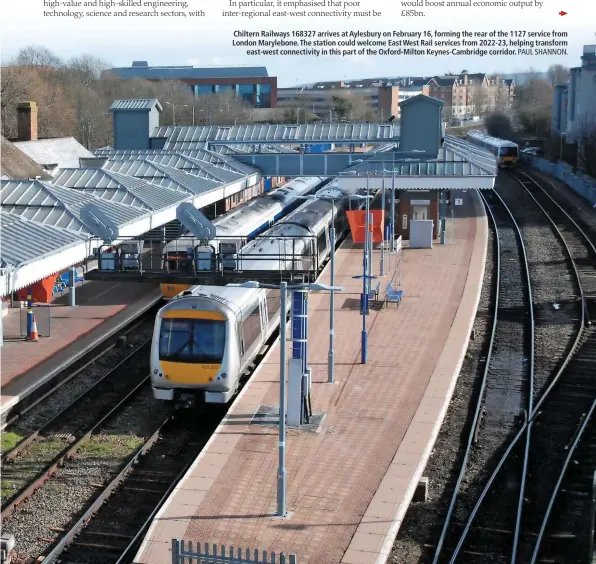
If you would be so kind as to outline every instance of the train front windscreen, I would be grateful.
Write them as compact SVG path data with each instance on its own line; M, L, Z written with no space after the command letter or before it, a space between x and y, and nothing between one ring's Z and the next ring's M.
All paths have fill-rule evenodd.
M518 151L517 147L501 147L499 151L499 156L502 157L518 157Z

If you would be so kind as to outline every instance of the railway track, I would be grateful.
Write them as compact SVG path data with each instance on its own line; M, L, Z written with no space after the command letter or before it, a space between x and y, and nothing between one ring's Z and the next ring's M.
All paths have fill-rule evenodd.
M474 511L473 504L487 470L495 468L494 453L501 453L533 407L534 322L532 302L531 284L525 249L520 231L508 208L495 192L485 196L485 204L496 232L497 275L491 337L472 424L456 483L433 559L434 564L445 561L450 555L452 563L462 547L464 538L458 536L464 526L469 526ZM514 528L524 494L527 458L522 456L508 462L503 471L501 489L504 495L491 501L489 509L474 529L474 542L466 548L466 562L476 556L498 558L509 548L495 531ZM529 450L530 438L528 432L524 451Z
M556 561L563 555L566 563L587 561L589 546L588 524L585 517L590 511L585 502L591 497L593 473L596 466L596 444L594 440L594 409L596 398L596 328L591 324L596 314L596 248L588 236L567 212L531 176L518 171L514 177L540 208L556 230L570 257L580 290L577 300L580 324L574 345L550 387L545 392L536 408L531 424L533 441L529 470L532 479L526 493L526 506L533 510L527 511L521 524L522 538L515 562L535 562L546 559Z
M85 564L101 564L130 562L154 516L188 469L222 418L206 416L208 424L197 428L188 417L188 413L181 412L176 416L169 417L156 433L149 438L127 465L92 504L81 519L72 527L49 555L43 560L43 564L48 564L58 561ZM222 411L218 405L213 411Z
M80 445L136 396L138 392L148 380L147 369L150 339L125 358L93 386L64 408L42 426L27 433L20 429L24 437L19 443L2 455L2 505L1 516L3 520L9 516L17 505L29 497L52 476L67 458L74 456Z
M143 343L143 334L151 335L154 321L155 310L160 302L156 303L127 326L115 334L107 338L85 354L33 393L28 396L11 409L9 415L3 415L0 427L3 431L1 449L3 454L13 446L15 439L9 436L17 429L21 421L26 420L25 426L31 425L29 419L42 420L50 420L69 398L77 393L72 390L83 391L94 384L97 377L96 372L108 371L123 358L122 352L127 345L136 348L139 338Z
M69 528L62 531L62 537L43 560L43 564L62 562L81 564L122 564L131 562L152 520L175 487L199 454L229 409L230 405L204 404L199 407L186 410L182 409L167 417L155 432L142 444L128 462L88 505L84 512ZM240 389L244 386L278 337L275 331L241 380ZM197 418L201 419L201 426L196 425Z

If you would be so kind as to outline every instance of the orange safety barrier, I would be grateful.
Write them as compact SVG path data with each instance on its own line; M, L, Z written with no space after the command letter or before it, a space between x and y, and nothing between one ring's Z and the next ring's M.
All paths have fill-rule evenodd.
M38 303L51 303L54 285L57 275L55 274L37 282L31 286L32 294L32 301ZM24 288L17 291L17 299L20 301L26 301L28 288Z
M346 212L354 243L365 243L366 219L366 210L356 210ZM383 239L384 221L384 210L370 210L373 219L372 223L369 227L373 234L373 243L382 243Z

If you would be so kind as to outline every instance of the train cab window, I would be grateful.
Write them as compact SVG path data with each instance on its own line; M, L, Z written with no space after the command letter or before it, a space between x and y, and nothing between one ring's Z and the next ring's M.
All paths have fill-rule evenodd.
M256 342L260 339L261 333L261 320L260 305L257 305L251 312L242 322L243 331L244 351L248 352Z
M518 156L517 147L501 147L499 151L500 156L503 157L516 157Z
M195 319L163 319L161 324L159 346L159 356L160 360L175 362L202 363L222 363L225 346L225 321L221 320Z

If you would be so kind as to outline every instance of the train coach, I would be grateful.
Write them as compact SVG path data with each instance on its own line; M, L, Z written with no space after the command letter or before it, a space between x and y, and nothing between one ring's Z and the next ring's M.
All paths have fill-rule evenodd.
M280 322L280 292L273 289L250 289L230 285L226 286L194 286L182 292L159 310L155 322L151 351L151 377L154 397L159 400L181 402L187 404L202 394L206 403L228 403L237 391L240 379ZM355 189L343 189L336 185L322 188L317 199L305 203L244 249L239 260L243 271L291 268L296 258L304 263L293 268L321 270L324 261L330 254L329 229L334 218L339 241L348 229L344 212Z
M213 271L222 268L233 268L233 264L228 257L234 256L244 245L269 228L279 219L297 207L302 201L298 197L310 194L329 180L323 177L299 177L266 194L260 195L220 216L212 222L216 229L217 239L201 245L189 234L168 243L164 249L163 268L173 272L180 271L191 272L195 269L202 271ZM163 299L170 299L191 286L187 284L163 283L161 287Z
M472 130L467 133L467 137L469 141L490 151L495 157L499 167L509 167L515 165L519 160L519 147L516 143L490 136L483 132L478 130Z

